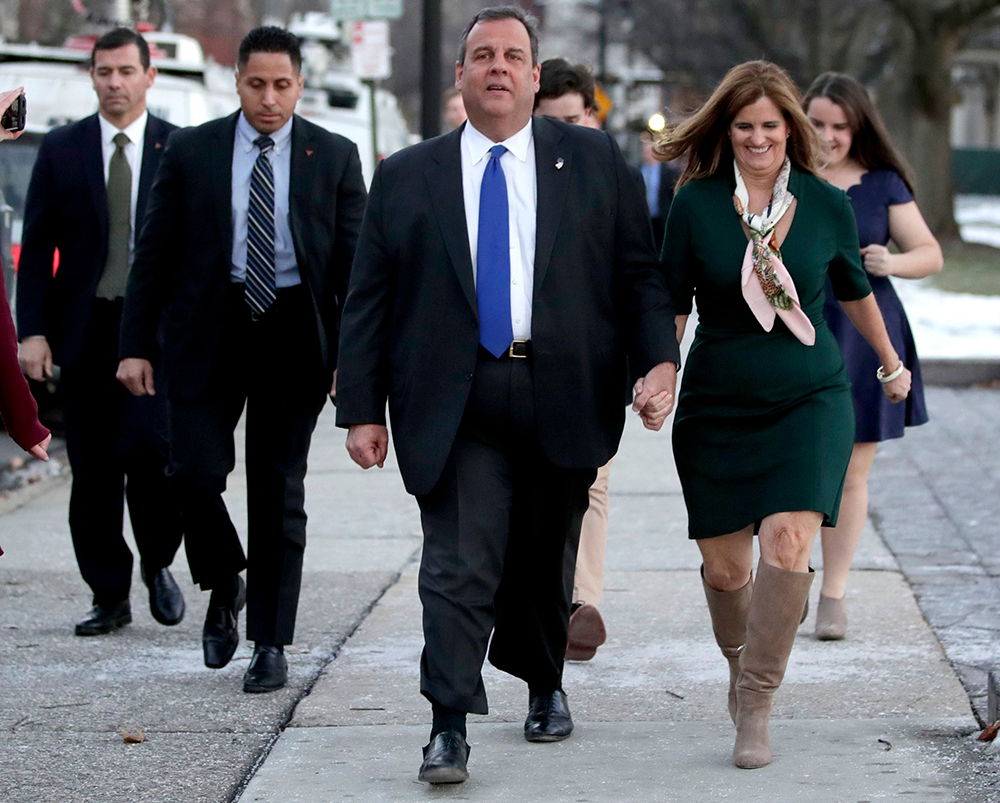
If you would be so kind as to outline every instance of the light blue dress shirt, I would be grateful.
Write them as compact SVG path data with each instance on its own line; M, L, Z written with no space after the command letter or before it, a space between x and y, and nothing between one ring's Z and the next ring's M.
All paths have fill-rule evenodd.
M659 193L661 174L661 167L659 163L654 164L644 163L642 166L642 173L645 184L648 209L650 216L655 218L658 214Z
M276 289L287 288L301 283L289 222L289 198L291 155L291 132L293 120L289 119L282 128L270 135L275 144L267 156L272 164L275 196L275 251ZM237 123L232 165L232 210L233 242L231 276L232 282L245 282L246 278L248 210L251 174L260 150L253 143L261 135L249 123L241 112Z

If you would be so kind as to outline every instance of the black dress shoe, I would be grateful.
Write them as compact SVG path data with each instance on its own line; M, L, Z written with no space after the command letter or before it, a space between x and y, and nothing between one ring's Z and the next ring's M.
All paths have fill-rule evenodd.
M236 576L238 590L234 598L227 602L220 604L209 603L203 630L203 648L205 665L210 668L223 668L228 664L234 654L239 642L238 627L238 615L245 605L246 599L246 587L242 577Z
M434 735L428 745L423 748L424 759L419 770L418 780L431 784L460 783L468 779L467 762L471 749L460 732L453 730L445 730Z
M529 710L524 726L525 739L531 742L551 742L564 740L572 733L574 726L568 706L566 694L561 689L547 693L530 693Z
M274 691L284 687L287 681L287 662L281 647L257 644L254 649L253 655L244 677L244 691L248 693L264 693Z
M141 576L149 591L150 610L154 619L163 625L172 626L181 622L185 612L185 602L181 592L169 569L165 567L158 570L149 570L145 565L140 564Z
M130 623L132 619L129 599L126 599L109 605L95 603L85 618L76 624L74 633L78 636L89 636L105 634Z

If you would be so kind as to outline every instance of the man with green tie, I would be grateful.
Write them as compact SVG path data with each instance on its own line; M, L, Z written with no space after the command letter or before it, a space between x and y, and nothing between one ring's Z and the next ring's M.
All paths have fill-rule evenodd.
M168 568L182 540L181 520L165 470L168 457L166 414L163 398L133 398L116 380L119 331L125 287L154 174L173 125L148 113L145 94L156 78L146 41L131 29L117 28L101 36L94 45L90 70L99 105L97 114L50 132L43 140L28 189L17 288L17 311L20 357L29 377L38 382L53 377L53 365L60 365L68 455L73 473L69 523L79 568L93 595L93 608L76 626L77 636L104 634L132 622L129 595L134 559L122 533L126 499L154 619L165 625L179 624L184 614L184 599ZM52 270L58 252L58 272Z

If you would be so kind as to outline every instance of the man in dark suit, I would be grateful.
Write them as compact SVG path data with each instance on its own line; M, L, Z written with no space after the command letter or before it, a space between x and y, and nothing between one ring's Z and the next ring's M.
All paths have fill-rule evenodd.
M435 784L467 779L466 714L488 712L480 668L488 651L492 664L528 682L527 740L542 742L566 739L573 726L561 684L569 608L562 577L564 545L577 539L595 473L616 451L624 420L626 352L639 379L635 403L648 426L659 428L671 406L678 356L672 306L654 255L640 192L612 138L598 131L531 116L539 75L535 20L517 7L484 9L474 17L462 39L455 77L470 119L462 128L385 159L375 173L344 312L338 378L338 425L348 427L347 450L361 467L383 464L388 444L385 407L388 400L401 476L420 506L425 543L419 579L425 642L421 665L421 692L431 701L434 719L419 778Z
M97 40L91 56L91 73L99 104L99 113L45 135L28 190L17 290L17 312L22 361L30 377L38 382L52 376L54 362L61 367L67 449L73 474L69 521L76 556L83 577L93 591L93 608L75 628L78 636L106 633L132 621L129 600L133 558L121 532L126 499L154 619L166 625L178 624L184 615L184 600L168 568L182 539L181 521L170 483L165 474L168 454L165 404L161 398L133 399L115 379L120 321L127 276L133 259L135 235L142 223L149 191L169 134L176 127L146 112L146 93L156 75L145 39L129 29L118 28ZM53 257L58 248L59 270L53 277ZM160 358L154 347L149 359Z
M662 245L668 213L673 199L675 185L680 175L680 171L675 165L657 160L653 150L654 142L651 132L645 131L640 135L643 161L640 167L646 193L647 205L653 227L654 245L658 254Z
M296 37L281 28L265 27L252 30L240 45L237 72L240 112L175 134L163 157L129 283L122 325L120 378L132 392L143 396L166 388L171 430L171 473L178 482L189 563L194 580L212 593L203 633L205 665L217 669L229 663L238 643L237 616L247 602L247 638L257 643L243 682L247 693L281 689L288 677L283 647L293 641L305 542L304 478L311 435L327 395L333 389L340 305L345 295L366 196L356 145L293 114L302 92L301 55ZM246 459L249 562L221 497L235 462L234 430L246 406ZM163 320L163 372L154 378L150 357L155 350L157 323ZM238 573L248 568L246 584Z

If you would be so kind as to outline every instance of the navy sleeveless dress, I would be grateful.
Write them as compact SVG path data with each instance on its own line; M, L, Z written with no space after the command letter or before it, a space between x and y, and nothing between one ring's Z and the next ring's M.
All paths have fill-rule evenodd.
M928 421L919 361L912 333L906 314L889 278L869 274L868 278L884 319L888 333L895 349L913 376L910 395L905 401L894 405L885 396L875 373L882 363L873 349L852 324L834 297L832 288L828 281L824 316L841 349L852 387L856 424L855 443L876 442L903 437L905 426L916 426ZM871 244L886 245L889 239L889 206L911 202L913 196L897 172L890 169L879 169L863 174L861 182L846 190L856 217L861 247Z

